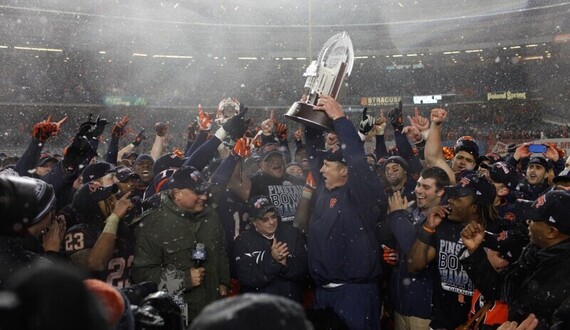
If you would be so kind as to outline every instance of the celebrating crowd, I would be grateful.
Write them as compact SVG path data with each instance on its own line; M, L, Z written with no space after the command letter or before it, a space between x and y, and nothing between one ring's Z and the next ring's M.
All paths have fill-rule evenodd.
M189 124L186 140L167 141L169 124L157 121L153 138L141 145L145 131L126 141L129 117L113 123L101 117L71 118L79 127L71 127L67 118L50 118L34 124L26 152L0 170L0 313L0 329L498 329L568 329L570 322L570 220L564 209L570 202L570 162L556 145L521 143L511 148L509 155L486 154L445 109L435 107L426 118L418 111L405 119L401 104L385 114L372 115L365 109L354 125L335 98L321 94L313 111L323 111L333 124L329 132L309 125L289 133L288 124L273 115L254 121L247 108L234 98L223 99L215 115L199 108L197 119ZM58 153L46 153L45 144L64 131L71 132L71 142ZM455 132L453 149L441 144ZM99 144L104 131L110 136L103 151ZM506 113L498 112L492 120L498 126ZM393 136L395 147L386 146L387 132ZM365 141L374 145L372 153L365 151Z

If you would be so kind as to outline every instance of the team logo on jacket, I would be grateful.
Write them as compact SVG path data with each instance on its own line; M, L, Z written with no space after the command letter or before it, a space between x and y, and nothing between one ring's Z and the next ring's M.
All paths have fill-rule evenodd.
M539 207L543 206L546 201L546 197L543 195L542 195L538 197L534 205L535 208L539 208Z
M179 270L173 265L169 263L163 270L160 276L160 281L158 286L158 290L165 290L169 293L175 295L182 294L184 287L183 288L184 282L184 277L185 275L183 271Z
M337 202L337 198L331 198L329 201L329 208L333 208L336 204Z
M266 251L255 251L251 253L245 253L245 256L256 259L255 260L255 264L259 264L263 261L265 254ZM239 261L240 259L239 255L237 258L236 256L236 261Z

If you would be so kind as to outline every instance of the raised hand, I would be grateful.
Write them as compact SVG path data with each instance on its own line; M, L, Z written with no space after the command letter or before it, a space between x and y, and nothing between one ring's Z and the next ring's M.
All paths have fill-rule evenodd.
M97 123L92 120L92 114L89 114L87 121L81 123L76 133L76 137L83 136L90 138L92 137L92 133L95 129L97 125Z
M155 125L155 131L157 136L161 137L165 136L168 130L168 123L161 122L157 122Z
M551 144L547 144L547 150L545 154L544 153L545 157L553 161L554 162L558 161L559 157L559 153L557 149L552 145Z
M418 107L414 107L414 115L413 117L408 115L407 117L409 122L411 126L417 128L420 132L424 131L429 130L429 121L427 118L423 117Z
M425 225L427 228L433 231L436 229L449 212L447 206L434 206L436 207L432 207L428 213L426 220Z
M422 135L418 128L413 126L405 126L402 132L407 136L408 140L414 143L417 143L422 141Z
M112 129L112 135L116 137L120 138L126 135L126 129L125 129L128 124L129 120L128 116L124 116L121 120L114 125Z
M471 221L461 232L461 238L463 243L470 253L474 252L482 243L484 239L485 232L484 231L484 227L479 223L475 221Z
M75 170L81 163L91 155L93 155L96 153L86 137L84 136L76 136L70 144L64 148L64 157L63 162L65 167L67 171L71 172Z
M136 148L142 141L146 139L145 133L145 129L143 128L136 136L134 141L132 143Z
M275 133L276 137L280 140L286 140L288 137L288 129L286 125L282 123L275 123Z
M251 154L251 150L253 143L253 138L246 137L242 137L237 140L234 146L233 152L237 155L243 158L248 158Z
M437 125L441 125L446 119L447 115L447 111L445 109L439 108L433 108L431 112L431 118L430 118L432 123Z
M264 135L268 136L268 135L272 134L276 122L275 119L274 110L271 110L270 114L270 118L267 119L262 121L261 124L261 131L262 129Z
M237 140L242 137L245 133L249 125L250 121L245 119L245 116L248 111L248 107L246 107L240 104L240 109L239 113L226 120L226 121L222 126L224 130L228 133L233 140Z
M378 117L375 122L374 127L374 134L377 135L384 135L385 129L387 125L387 120L384 114L383 110L380 110L380 113Z
M91 138L96 139L100 136L101 136L104 131L104 129L109 122L107 119L103 118L97 117L96 121L95 126L91 133Z
M516 149L513 156L514 156L515 159L519 160L522 158L530 157L531 153L529 152L528 147L531 144L529 143L523 143L523 144L516 148Z
M400 101L397 107L391 110L388 114L391 124L393 127L395 131L401 132L403 128L403 106L402 101Z
M363 135L367 135L372 129L376 123L376 119L372 116L367 114L367 108L364 108L363 111L362 115L362 119L359 124L359 132L363 134Z
M131 192L128 192L119 199L115 205L113 212L116 215L121 219L125 219L124 218L129 210L131 210L134 206L133 202L131 200Z
M213 120L212 116L208 113L204 112L203 109L202 105L199 105L198 108L198 122L201 130L205 130L209 131L211 128Z
M394 212L398 210L405 210L408 206L408 202L406 197L401 195L400 191L397 191L391 195L388 199L388 203L389 207L388 209L390 213Z
M48 138L52 136L56 136L60 131L61 125L67 121L68 117L66 116L61 120L57 122L51 122L51 116L47 116L49 117L45 120L37 123L33 126L32 135L41 142L45 142Z
M320 95L316 106L312 109L317 111L321 110L325 112L330 119L335 120L339 118L344 117L344 113L342 107L332 96L326 95Z

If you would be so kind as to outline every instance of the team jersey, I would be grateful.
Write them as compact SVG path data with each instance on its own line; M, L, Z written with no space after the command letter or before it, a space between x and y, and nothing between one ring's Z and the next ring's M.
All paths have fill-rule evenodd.
M105 270L100 272L94 272L93 276L115 287L120 288L129 286L130 271L134 257L134 240L133 236L127 228L120 228L117 237L113 254L111 258L108 262ZM70 256L82 250L93 248L97 239L101 233L101 229L91 224L83 223L74 226L67 230L64 241L66 254Z
M440 281L435 283L433 298L432 321L429 327L436 328L449 328L454 329L465 322L471 305L471 299L475 289L473 283L459 262L459 258L460 252L464 247L463 243L460 238L461 231L464 227L464 224L444 219L438 227L433 240L436 251L435 266L437 267Z

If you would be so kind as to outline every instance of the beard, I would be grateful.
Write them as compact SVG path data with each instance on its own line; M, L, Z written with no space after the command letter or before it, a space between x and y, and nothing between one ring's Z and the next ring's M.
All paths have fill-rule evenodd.
M404 178L393 176L395 177L387 176L386 178L388 183L392 186L397 186L403 183L404 182Z

